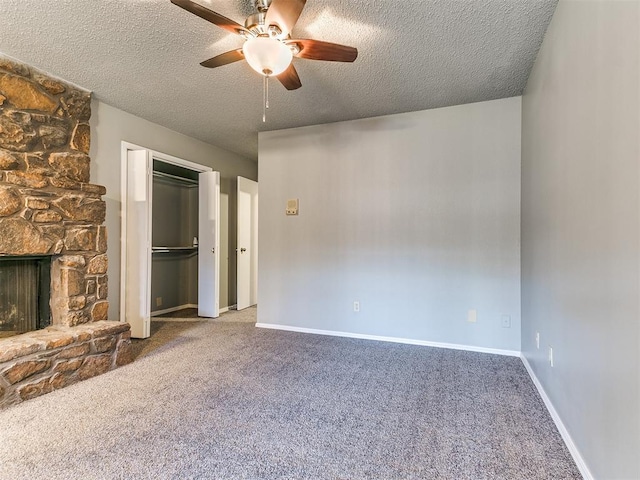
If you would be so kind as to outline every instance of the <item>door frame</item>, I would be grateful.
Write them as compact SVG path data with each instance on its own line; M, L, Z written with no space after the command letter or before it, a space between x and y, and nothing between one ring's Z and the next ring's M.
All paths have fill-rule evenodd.
M121 229L120 236L121 243L120 256L120 322L126 322L125 300L126 298L126 282L125 277L127 261L127 200L127 188L128 172L127 168L128 156L128 151L138 151L143 150L148 152L151 156L151 163L155 159L167 163L193 170L199 173L213 171L212 167L205 166L148 148L125 141L121 141L120 189L121 213L121 218L120 225Z

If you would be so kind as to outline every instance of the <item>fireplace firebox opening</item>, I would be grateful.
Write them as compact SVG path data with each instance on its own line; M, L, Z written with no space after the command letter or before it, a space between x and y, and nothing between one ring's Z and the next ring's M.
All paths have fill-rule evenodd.
M45 328L51 324L51 311L50 307L51 289L51 256L2 256L0 260L0 338L8 337Z

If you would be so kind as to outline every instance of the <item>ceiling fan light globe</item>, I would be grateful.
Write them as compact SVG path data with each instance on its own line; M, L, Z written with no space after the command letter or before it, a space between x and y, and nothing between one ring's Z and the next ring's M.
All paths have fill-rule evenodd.
M243 53L250 66L257 72L265 76L277 76L286 70L291 63L293 56L290 48L282 42L276 39L267 37L255 37L247 40L243 46Z

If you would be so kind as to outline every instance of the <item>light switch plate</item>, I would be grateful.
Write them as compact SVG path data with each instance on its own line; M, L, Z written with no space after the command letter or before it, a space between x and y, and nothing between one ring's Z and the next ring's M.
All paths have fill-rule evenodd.
M299 201L298 199L288 199L287 202L286 211L286 215L298 215Z

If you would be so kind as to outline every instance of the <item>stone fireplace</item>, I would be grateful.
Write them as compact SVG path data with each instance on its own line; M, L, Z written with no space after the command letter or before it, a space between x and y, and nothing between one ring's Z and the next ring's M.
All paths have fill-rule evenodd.
M0 339L0 408L67 385L131 361L128 323L108 322L106 232L104 225L106 207L102 197L106 192L104 187L90 183L90 93L68 84L11 59L0 56L0 257L14 259L44 257L50 262L50 326L30 333ZM0 273L5 262L0 261Z

